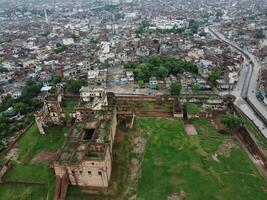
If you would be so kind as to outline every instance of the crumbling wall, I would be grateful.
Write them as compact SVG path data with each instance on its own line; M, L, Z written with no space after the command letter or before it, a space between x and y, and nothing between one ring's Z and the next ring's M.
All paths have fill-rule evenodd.
M11 165L11 160L7 160L4 164L0 166L0 183L2 183L2 178L10 167Z
M108 180L109 182L108 175L108 170L109 170L106 163L106 160L96 161L98 160L84 160L80 162L73 164L69 163L59 164L55 163L54 166L56 176L63 177L66 173L68 176L69 182L73 185L83 186L102 187L108 187Z
M35 122L39 131L39 132L41 135L45 135L45 132L43 127L43 123L40 118L41 117L35 116Z

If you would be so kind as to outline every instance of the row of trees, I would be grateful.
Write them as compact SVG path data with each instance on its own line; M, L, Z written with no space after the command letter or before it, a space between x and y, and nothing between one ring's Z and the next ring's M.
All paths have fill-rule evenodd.
M198 71L197 66L193 63L181 60L177 60L175 57L167 56L161 56L155 55L146 58L137 66L136 67L132 66L134 69L134 74L137 80L143 80L144 82L148 82L150 77L153 76L160 78L165 78L171 74L176 75L180 73L187 72L197 73Z

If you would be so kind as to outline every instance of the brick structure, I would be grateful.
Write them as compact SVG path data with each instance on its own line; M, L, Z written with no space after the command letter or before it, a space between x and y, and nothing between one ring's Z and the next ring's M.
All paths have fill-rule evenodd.
M111 175L112 165L112 159L113 145L116 132L117 122L117 115L116 108L114 108L112 113L107 115L100 112L98 112L93 116L83 122L81 131L77 132L77 130L73 129L69 142L70 146L74 149L70 156L66 156L67 152L62 152L62 155L58 162L54 163L55 174L57 178L55 199L59 199L65 196L62 193L60 188L66 188L68 184L81 186L84 191L89 192L94 192L102 191L108 187Z

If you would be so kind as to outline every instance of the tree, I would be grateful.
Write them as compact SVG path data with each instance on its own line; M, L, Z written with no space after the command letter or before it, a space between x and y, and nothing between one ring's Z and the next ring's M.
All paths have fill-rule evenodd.
M32 98L37 96L40 91L41 87L42 86L38 84L34 81L29 81L28 83L27 81L26 87L25 85L22 89L22 92L21 99L25 101L28 101L32 99Z
M50 81L48 82L50 82L55 85L56 85L56 84L61 82L61 77L60 77L56 75L52 75Z
M158 77L162 78L166 78L168 76L169 72L169 71L166 67L165 68L162 64L157 70L155 75Z
M226 127L227 128L229 132L231 132L236 129L240 127L242 121L237 117L234 115L230 114L226 114L222 117L221 121Z
M30 111L29 107L24 103L22 102L17 102L19 103L14 103L13 106L16 111L22 113L20 114L24 114Z
M133 69L134 67L134 65L130 63L127 63L123 64L123 67L126 69Z
M223 15L222 11L217 11L216 14L217 19L221 18Z
M82 86L87 86L88 84L86 80L84 79L76 80L70 79L72 80L68 80L67 83L66 87L67 91L74 94L78 94L80 89L81 89Z
M140 88L144 88L145 84L143 80L140 80L139 79L138 84Z
M263 29L258 29L260 30L256 30L254 34L254 37L257 39L262 39L266 36L264 36Z
M211 84L216 85L216 80L220 78L223 73L223 70L221 68L217 68L213 70L209 73L208 80Z
M0 73L5 73L9 71L5 68L1 66L1 62L0 64Z
M176 83L171 83L170 88L170 94L174 96L176 96L180 95L181 87L181 85Z
M1 103L0 105L0 112L4 111L13 105L14 101L14 100L10 94L6 95L3 99L2 105Z
M135 71L134 70L135 75L137 78L137 80L142 80L146 82L148 82L149 79L151 75L151 70L150 70L148 65L143 63L142 64L141 63Z
M189 28L190 28L192 33L197 33L199 26L197 22L195 20L191 19L189 22Z
M234 102L236 98L235 96L229 94L224 96L223 97L224 101L228 103L229 104L234 103Z

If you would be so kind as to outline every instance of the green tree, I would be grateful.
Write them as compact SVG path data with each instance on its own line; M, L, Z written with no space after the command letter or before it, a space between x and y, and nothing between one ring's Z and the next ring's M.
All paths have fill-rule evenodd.
M236 98L235 96L228 94L230 95L227 95L223 96L224 101L228 103L228 104L233 103L234 103L234 102Z
M142 65L141 63L135 71L134 70L135 75L137 78L137 80L145 80L143 81L148 82L150 77L151 77L151 71L148 65L144 63L142 63Z
M263 30L264 29L258 29L260 30L256 30L254 34L254 38L259 39L263 39L265 36Z
M158 77L162 78L166 78L168 76L169 72L169 71L166 67L165 68L162 64L157 70L155 75Z
M41 87L42 86L38 84L34 81L29 81L28 83L27 81L26 87L25 85L22 89L22 92L21 99L27 101L32 99L32 98L37 96L40 91Z
M14 100L10 94L6 95L3 99L2 105L1 103L0 105L0 112L4 111L13 105L14 101Z
M231 132L236 129L240 127L242 121L237 117L234 115L230 114L226 114L222 117L221 121L226 127L227 128L229 132Z
M61 82L61 77L60 77L56 75L52 75L50 81L48 82L50 82L55 85L56 85L56 84Z
M0 73L5 73L9 71L7 69L0 66Z
M197 33L199 26L197 22L195 20L191 19L189 22L189 27L192 33Z
M22 102L17 102L19 103L14 103L13 106L16 111L22 113L20 114L24 114L30 111L29 106L26 104Z
M213 70L209 73L208 80L211 84L216 85L216 83L217 85L216 80L220 78L223 73L223 70L221 68L217 68Z
M74 94L78 94L80 89L81 89L82 86L87 86L88 84L86 80L85 79L75 80L71 79L67 81L67 83L66 87L67 91Z
M176 96L180 95L181 89L182 88L180 84L175 83L171 83L170 88L170 94L174 96Z
M143 80L140 80L139 79L138 84L140 88L144 88L145 84Z
M217 11L216 13L216 17L219 18L221 18L223 15L222 11Z

